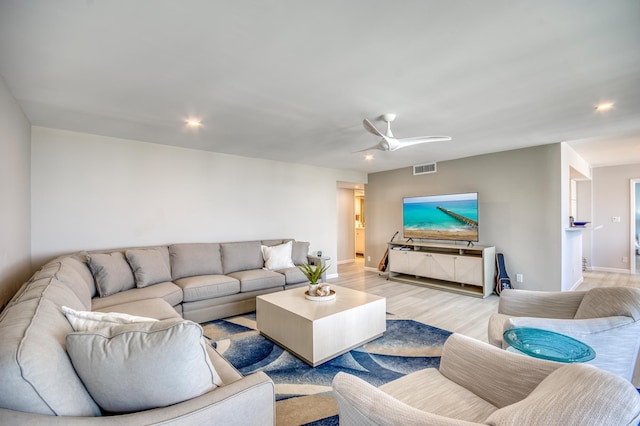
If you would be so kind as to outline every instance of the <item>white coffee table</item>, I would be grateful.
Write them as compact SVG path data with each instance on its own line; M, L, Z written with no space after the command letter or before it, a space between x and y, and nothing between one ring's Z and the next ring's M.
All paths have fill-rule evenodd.
M386 330L386 298L334 285L330 288L336 292L336 299L329 301L310 301L303 296L308 287L295 288L290 290L263 295L256 298L256 311L257 327L264 336L284 347L309 364L314 367L382 335Z

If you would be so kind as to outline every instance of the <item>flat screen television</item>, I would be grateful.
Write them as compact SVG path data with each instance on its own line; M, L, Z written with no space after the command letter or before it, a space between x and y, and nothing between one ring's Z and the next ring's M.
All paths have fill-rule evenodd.
M478 228L478 192L470 193L420 196L403 198L403 237L408 238L465 241L474 242L479 241Z

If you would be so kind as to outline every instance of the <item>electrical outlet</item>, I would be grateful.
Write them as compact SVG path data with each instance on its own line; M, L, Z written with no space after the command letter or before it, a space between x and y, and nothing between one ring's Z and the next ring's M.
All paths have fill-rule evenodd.
M371 260L371 256L367 256L367 261L370 262Z
M524 282L523 281L523 274L516 274L516 281L520 283Z
M627 263L629 262L629 258L627 256L623 256L625 257L622 257L622 263Z
M621 217L617 216L613 216L612 218L612 222L615 223L620 223L621 221Z

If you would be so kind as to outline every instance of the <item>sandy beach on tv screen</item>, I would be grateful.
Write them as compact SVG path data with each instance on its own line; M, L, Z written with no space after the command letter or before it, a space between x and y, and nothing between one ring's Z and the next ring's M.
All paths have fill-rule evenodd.
M420 231L422 230L406 230L404 234L405 238L434 239L469 241L476 241L478 238L478 234L477 230L440 231L436 230Z

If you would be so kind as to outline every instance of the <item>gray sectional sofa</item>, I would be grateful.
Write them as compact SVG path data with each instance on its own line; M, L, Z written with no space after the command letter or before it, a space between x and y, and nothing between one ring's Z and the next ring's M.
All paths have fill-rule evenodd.
M273 383L263 372L244 377L201 338L202 330L198 323L255 310L255 296L307 284L306 278L295 265L303 263L318 263L320 259L308 255L309 243L290 240L271 240L218 243L177 244L163 246L77 253L59 257L47 263L24 284L0 314L0 424L210 424L273 424L275 420L275 396ZM107 351L124 343L128 357L119 363L129 366L147 363L158 371L174 372L176 389L188 374L199 374L213 370L220 378L208 384L205 392L169 405L122 412L107 412L90 391L111 386L119 387L118 380L95 366L114 354ZM62 310L92 315L115 313L139 316L159 321L155 323L121 324L95 331L75 330ZM131 382L123 383L121 389L135 392L146 401L170 395L172 385L134 370ZM191 339L190 361L195 367L185 369L180 346L173 358L164 356L168 351L164 350L150 360L132 359L139 347L154 348L172 339L184 346ZM127 407L136 407L135 394Z

